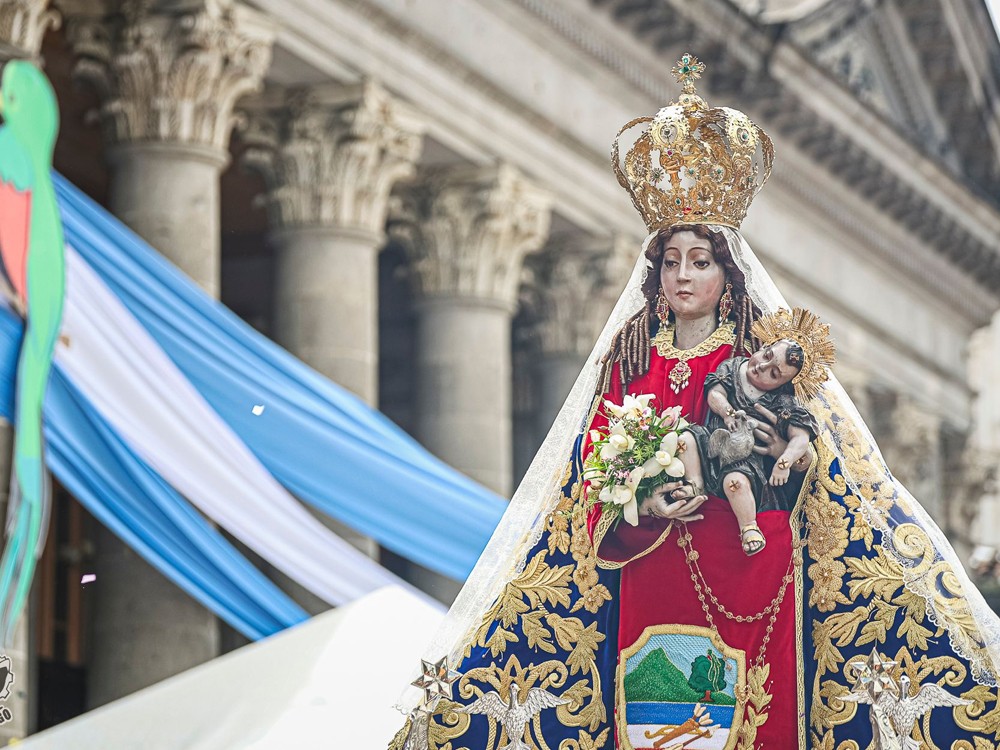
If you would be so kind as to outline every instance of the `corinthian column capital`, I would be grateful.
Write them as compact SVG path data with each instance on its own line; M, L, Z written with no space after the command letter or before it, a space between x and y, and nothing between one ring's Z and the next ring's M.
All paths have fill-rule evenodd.
M533 331L541 353L545 355L585 355L589 353L609 316L628 279L641 245L639 241L619 235L613 237L595 238L561 237L550 243L544 252L528 260L530 272L524 295L532 311Z
M394 207L389 231L409 249L416 284L424 297L462 297L496 303L514 310L516 303L524 258L539 249L547 238L550 222L551 197L509 165L489 168L453 168L432 173L419 183L405 189Z
M347 87L324 87L271 92L246 106L246 141L250 147L244 157L246 165L262 173L268 185L267 199L273 226L277 229L315 225L356 229L381 236L385 226L390 192L395 182L412 177L421 148L422 126L408 110L373 81Z
M45 32L50 28L58 28L60 21L59 13L49 8L50 0L3 0L0 4L0 62L16 58L29 59L38 57Z
M94 86L101 97L100 115L108 144L163 143L188 145L225 153L234 121L234 105L242 95L257 90L270 63L274 23L265 16L231 0L150 0L144 3L127 0L58 0L67 22L67 35L78 59L74 76Z

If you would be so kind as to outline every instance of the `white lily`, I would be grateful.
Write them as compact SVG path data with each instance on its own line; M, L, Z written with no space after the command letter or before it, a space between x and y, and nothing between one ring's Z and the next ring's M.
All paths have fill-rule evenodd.
M642 468L645 476L651 478L659 475L664 470L664 466L654 456L648 459L643 463Z
M664 465L664 471L670 476L676 478L684 477L685 469L684 464L680 459L660 450L656 455L656 460Z
M585 468L583 472L583 477L584 481L589 482L593 488L598 489L602 487L607 478L607 476L604 471L596 467Z
M674 432L670 432L661 439L660 446L660 451L670 454L672 456L676 455L678 444L678 435Z
M603 439L602 433L598 430L594 429L595 430L590 430L590 437L591 443L595 443Z
M638 396L626 395L623 399L622 407L621 408L624 415L631 416L638 419L649 413L650 409L649 404L655 396L652 394L644 394Z
M624 426L621 422L616 422L611 425L606 445L602 447L601 454L601 458L607 461L633 448L635 444L635 439L628 434Z
M622 506L623 517L631 525L636 526L638 522L638 502L635 494L639 484L644 477L643 469L639 467L631 471L624 484L606 485L602 490L599 496L599 501L616 504Z
M654 477L665 471L669 476L677 478L684 476L684 465L673 453L661 450L656 452L654 456L649 459L643 464L642 468L646 477Z
M623 517L631 526L638 526L638 501L636 495L636 491L640 482L644 477L642 466L632 470L626 485L630 493L623 503L618 503L623 506Z
M604 404L605 409L615 417L622 418L625 414L624 409L620 406L609 400L605 399Z

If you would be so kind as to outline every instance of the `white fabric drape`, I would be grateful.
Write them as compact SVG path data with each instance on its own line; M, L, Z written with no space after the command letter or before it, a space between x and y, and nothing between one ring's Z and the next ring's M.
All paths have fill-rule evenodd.
M71 246L66 246L67 290L63 326L64 341L57 346L56 363L133 450L190 502L281 571L332 605L341 605L386 585L401 584L400 580L321 524L271 475L235 433L208 404L141 325Z

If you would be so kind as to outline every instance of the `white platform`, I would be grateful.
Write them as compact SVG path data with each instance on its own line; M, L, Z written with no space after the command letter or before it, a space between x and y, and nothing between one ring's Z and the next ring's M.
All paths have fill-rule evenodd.
M25 750L329 750L333 748L384 750L404 719L392 706L418 666L421 651L444 615L441 610L401 588L386 588L268 639L240 649L23 741L19 746Z

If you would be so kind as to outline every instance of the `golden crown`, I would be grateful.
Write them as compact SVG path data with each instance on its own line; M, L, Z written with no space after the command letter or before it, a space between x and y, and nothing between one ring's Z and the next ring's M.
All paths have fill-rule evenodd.
M710 108L696 92L694 81L700 77L706 66L691 54L684 54L672 70L683 89L678 101L663 108L653 117L641 117L628 122L616 135L612 152L613 168L620 184L628 193L650 232L679 224L719 224L739 228L751 201L769 177L774 157L773 145L769 137L742 112L724 107ZM628 149L622 163L619 143L624 133L640 125L646 125Z
M751 325L751 334L765 345L771 345L782 340L789 339L799 344L803 348L804 359L801 369L792 381L797 399L805 400L817 394L821 386L828 378L827 368L835 363L835 347L829 336L830 332L829 325L821 322L816 315L807 309L797 307L790 310L780 309L775 313L761 317Z

